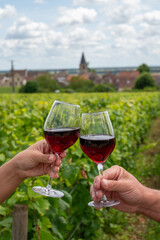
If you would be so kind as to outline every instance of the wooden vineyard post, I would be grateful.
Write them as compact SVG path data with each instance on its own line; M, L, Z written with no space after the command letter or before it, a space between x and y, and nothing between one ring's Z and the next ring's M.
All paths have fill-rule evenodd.
M28 224L28 206L26 205L20 204L16 204L15 206L14 204L13 215L12 232L12 240L27 240Z

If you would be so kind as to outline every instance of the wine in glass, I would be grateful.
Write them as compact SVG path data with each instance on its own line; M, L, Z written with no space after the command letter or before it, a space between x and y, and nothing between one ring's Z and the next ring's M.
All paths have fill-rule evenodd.
M104 111L105 112L87 113L82 114L81 128L80 137L80 145L83 152L93 161L97 164L99 174L103 176L103 165L104 163L107 159L114 149L115 145L115 138L113 129L108 112ZM111 200L107 200L106 196L104 194L100 202L96 203L93 201L88 204L89 206L99 208L104 207L108 207L116 205L120 203L119 201Z
M68 148L74 144L77 140L79 136L80 126L79 128L80 122L80 107L81 106L72 104L59 101L56 100L53 104L44 124L44 136L52 151L58 157L60 153L61 153ZM50 176L48 184L46 187L36 186L32 188L35 192L39 193L39 194L51 197L62 197L64 196L63 192L62 192L58 190L52 189L51 183L51 178Z

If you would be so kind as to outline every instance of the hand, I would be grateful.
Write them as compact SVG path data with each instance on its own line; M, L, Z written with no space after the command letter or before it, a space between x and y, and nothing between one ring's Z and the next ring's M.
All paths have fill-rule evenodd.
M101 198L103 194L104 193L108 199L120 200L120 204L119 204L113 207L119 211L126 212L137 212L142 204L143 196L144 191L145 192L146 188L131 174L121 167L117 166L112 166L112 167L108 169L103 172L103 176L97 176L94 181L94 183L91 187L90 189L90 193L94 201L96 202L100 201Z
M27 149L21 152L15 156L12 160L15 164L17 172L22 180L26 179L24 178L39 176L43 175L48 174L53 178L57 178L58 176L58 172L60 168L62 160L66 155L66 153L65 152L61 153L59 157L58 157L52 153L49 146L45 140L42 140L34 144Z

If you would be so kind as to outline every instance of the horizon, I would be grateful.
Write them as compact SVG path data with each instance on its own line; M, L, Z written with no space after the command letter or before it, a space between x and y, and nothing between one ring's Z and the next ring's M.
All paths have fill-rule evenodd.
M21 70L36 71L43 71L41 72L50 71L50 72L53 71L53 72L65 70L68 71L66 70L70 71L73 70L77 71L80 69L78 68L59 68L53 69L55 68L43 69L29 69L25 68L17 69L19 68L14 68L15 71ZM131 69L136 69L139 67L137 66L127 66L123 67L93 67L89 69L96 70L104 70L104 72L107 72L107 70L111 70L112 68L113 72L117 72L116 70L120 69L119 70L123 69L127 71L128 68L128 70ZM152 73L157 67L159 71L157 72L160 72L160 64L158 67L158 65L156 66L149 66ZM0 73L6 73L10 71L11 69L7 70L0 70Z

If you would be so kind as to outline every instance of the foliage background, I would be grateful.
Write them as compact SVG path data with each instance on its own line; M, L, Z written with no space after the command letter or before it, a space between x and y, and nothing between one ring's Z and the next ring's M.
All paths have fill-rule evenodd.
M137 171L134 161L134 156L143 142L150 125L153 118L160 115L160 94L155 92L153 93L113 93L108 94L104 93L76 94L16 94L11 95L3 94L0 98L0 163L2 164L10 159L18 152L26 148L33 143L43 138L43 125L46 117L55 99L72 103L79 104L82 112L90 112L104 110L108 110L115 131L116 141L116 148L105 164L104 169L114 164L120 165L135 174ZM60 172L60 176L57 180L53 180L52 184L55 188L63 190L65 195L62 199L56 199L44 197L37 194L32 191L32 187L38 185L46 186L48 180L48 176L39 177L25 180L17 189L0 207L0 234L2 240L11 239L12 210L14 204L20 203L27 204L29 208L29 215L28 238L32 240L43 239L53 240L64 239L70 240L95 239L105 239L105 234L123 233L123 228L129 223L122 212L120 213L113 209L98 211L86 205L91 199L89 194L89 190L94 178L98 173L95 164L84 155L79 146L79 140L77 143L68 150L66 159L63 162Z

